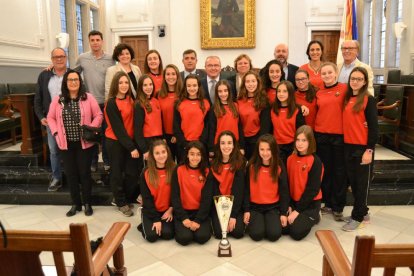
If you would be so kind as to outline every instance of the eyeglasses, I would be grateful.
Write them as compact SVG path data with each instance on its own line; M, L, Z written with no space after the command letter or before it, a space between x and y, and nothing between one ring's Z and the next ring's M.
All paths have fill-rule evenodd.
M298 78L294 80L297 82L301 82L308 81L308 79L306 78Z
M67 57L63 55L60 56L52 56L52 59L56 60L59 59L63 59Z
M357 47L341 47L341 50L344 51L349 51L357 49Z
M209 64L207 65L206 66L206 67L211 68L218 68L221 66L218 64Z
M365 80L364 78L359 78L351 77L350 80L352 82L361 82Z
M78 82L79 80L79 78L68 78L67 81L70 82Z

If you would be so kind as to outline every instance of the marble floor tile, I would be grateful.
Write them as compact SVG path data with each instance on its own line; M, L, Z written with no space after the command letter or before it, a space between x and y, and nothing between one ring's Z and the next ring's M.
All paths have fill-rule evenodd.
M293 263L293 261L283 256L273 252L261 246L239 257L235 258L231 261L232 264L239 267L244 270L254 275L273 275L277 272L285 268L289 265Z
M141 233L137 231L136 227L140 221L139 211L134 217L124 217L111 206L100 206L94 207L94 215L88 218L81 212L69 218L64 215L70 206L54 206L0 205L0 222L8 229L55 230L69 230L69 223L87 223L91 240L106 234L114 221L126 221L131 223L131 227L123 243L124 247L125 264L128 270L128 275L277 275L320 275L322 268L322 251L314 233L322 229L329 229L335 232L348 257L352 258L354 242L356 235L375 235L377 243L414 243L414 206L370 206L371 219L372 223L364 228L354 232L345 232L340 229L344 222L335 222L331 216L324 216L319 224L314 226L310 233L301 241L294 241L288 236L282 236L280 240L276 242L263 241L259 242L254 242L247 236L239 240L229 237L232 246L233 258L217 258L217 249L219 241L213 238L204 245L192 244L188 246L182 246L173 241L159 241L155 243L149 243L142 238ZM53 254L45 252L40 255L43 263L49 265L53 264ZM73 255L69 253L64 253L65 261L67 265L73 264ZM397 275L410 275L409 270L403 268L397 270ZM375 269L372 275L381 275L382 271ZM352 208L347 206L343 213L349 214Z

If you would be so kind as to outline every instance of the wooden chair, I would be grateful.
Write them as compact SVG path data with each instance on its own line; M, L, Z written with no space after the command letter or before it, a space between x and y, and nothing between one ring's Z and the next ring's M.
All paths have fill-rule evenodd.
M127 275L127 271L124 265L124 259L122 242L131 225L126 222L116 222L112 226L93 255L91 252L90 241L86 224L70 224L70 231L35 231L13 230L6 230L7 240L7 247L4 248L4 239L2 235L0 238L0 275L15 275L13 276L28 275L35 276L44 274L40 260L39 255L42 251L52 251L56 269L57 275L62 276L70 275L72 268L65 266L63 252L73 252L75 263L76 276L84 276L99 275L107 273L106 266L112 257L114 266L115 275Z
M396 267L409 267L414 275L414 244L375 244L375 236L356 236L352 264L348 259L334 232L330 230L318 230L316 235L324 253L322 273L323 276L330 276L334 275L343 276L348 276L353 275L358 276L362 275L367 276L371 275L371 269L377 267L384 267L384 276L395 275Z
M387 86L385 95L384 99L377 103L377 109L382 111L382 115L378 116L378 120L379 134L381 137L382 142L383 140L383 135L390 134L394 136L394 145L398 150L399 146L399 129L402 113L402 106L404 94L404 87L399 85L393 86Z

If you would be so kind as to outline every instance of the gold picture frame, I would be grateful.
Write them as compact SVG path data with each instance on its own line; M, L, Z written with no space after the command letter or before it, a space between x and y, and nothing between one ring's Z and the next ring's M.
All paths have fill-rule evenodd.
M200 20L201 42L201 49L207 49L243 48L255 48L255 0L200 0Z

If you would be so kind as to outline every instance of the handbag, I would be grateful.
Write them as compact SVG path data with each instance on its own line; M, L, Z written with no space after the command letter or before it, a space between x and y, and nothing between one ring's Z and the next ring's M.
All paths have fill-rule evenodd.
M100 143L102 140L102 129L99 127L94 127L86 125L82 125L81 126L80 121L75 122L80 125L81 129L81 138L86 141L92 143ZM76 116L72 109L72 108L67 105L64 105L64 108L70 113L73 118L76 118ZM68 106L68 108L65 107Z

